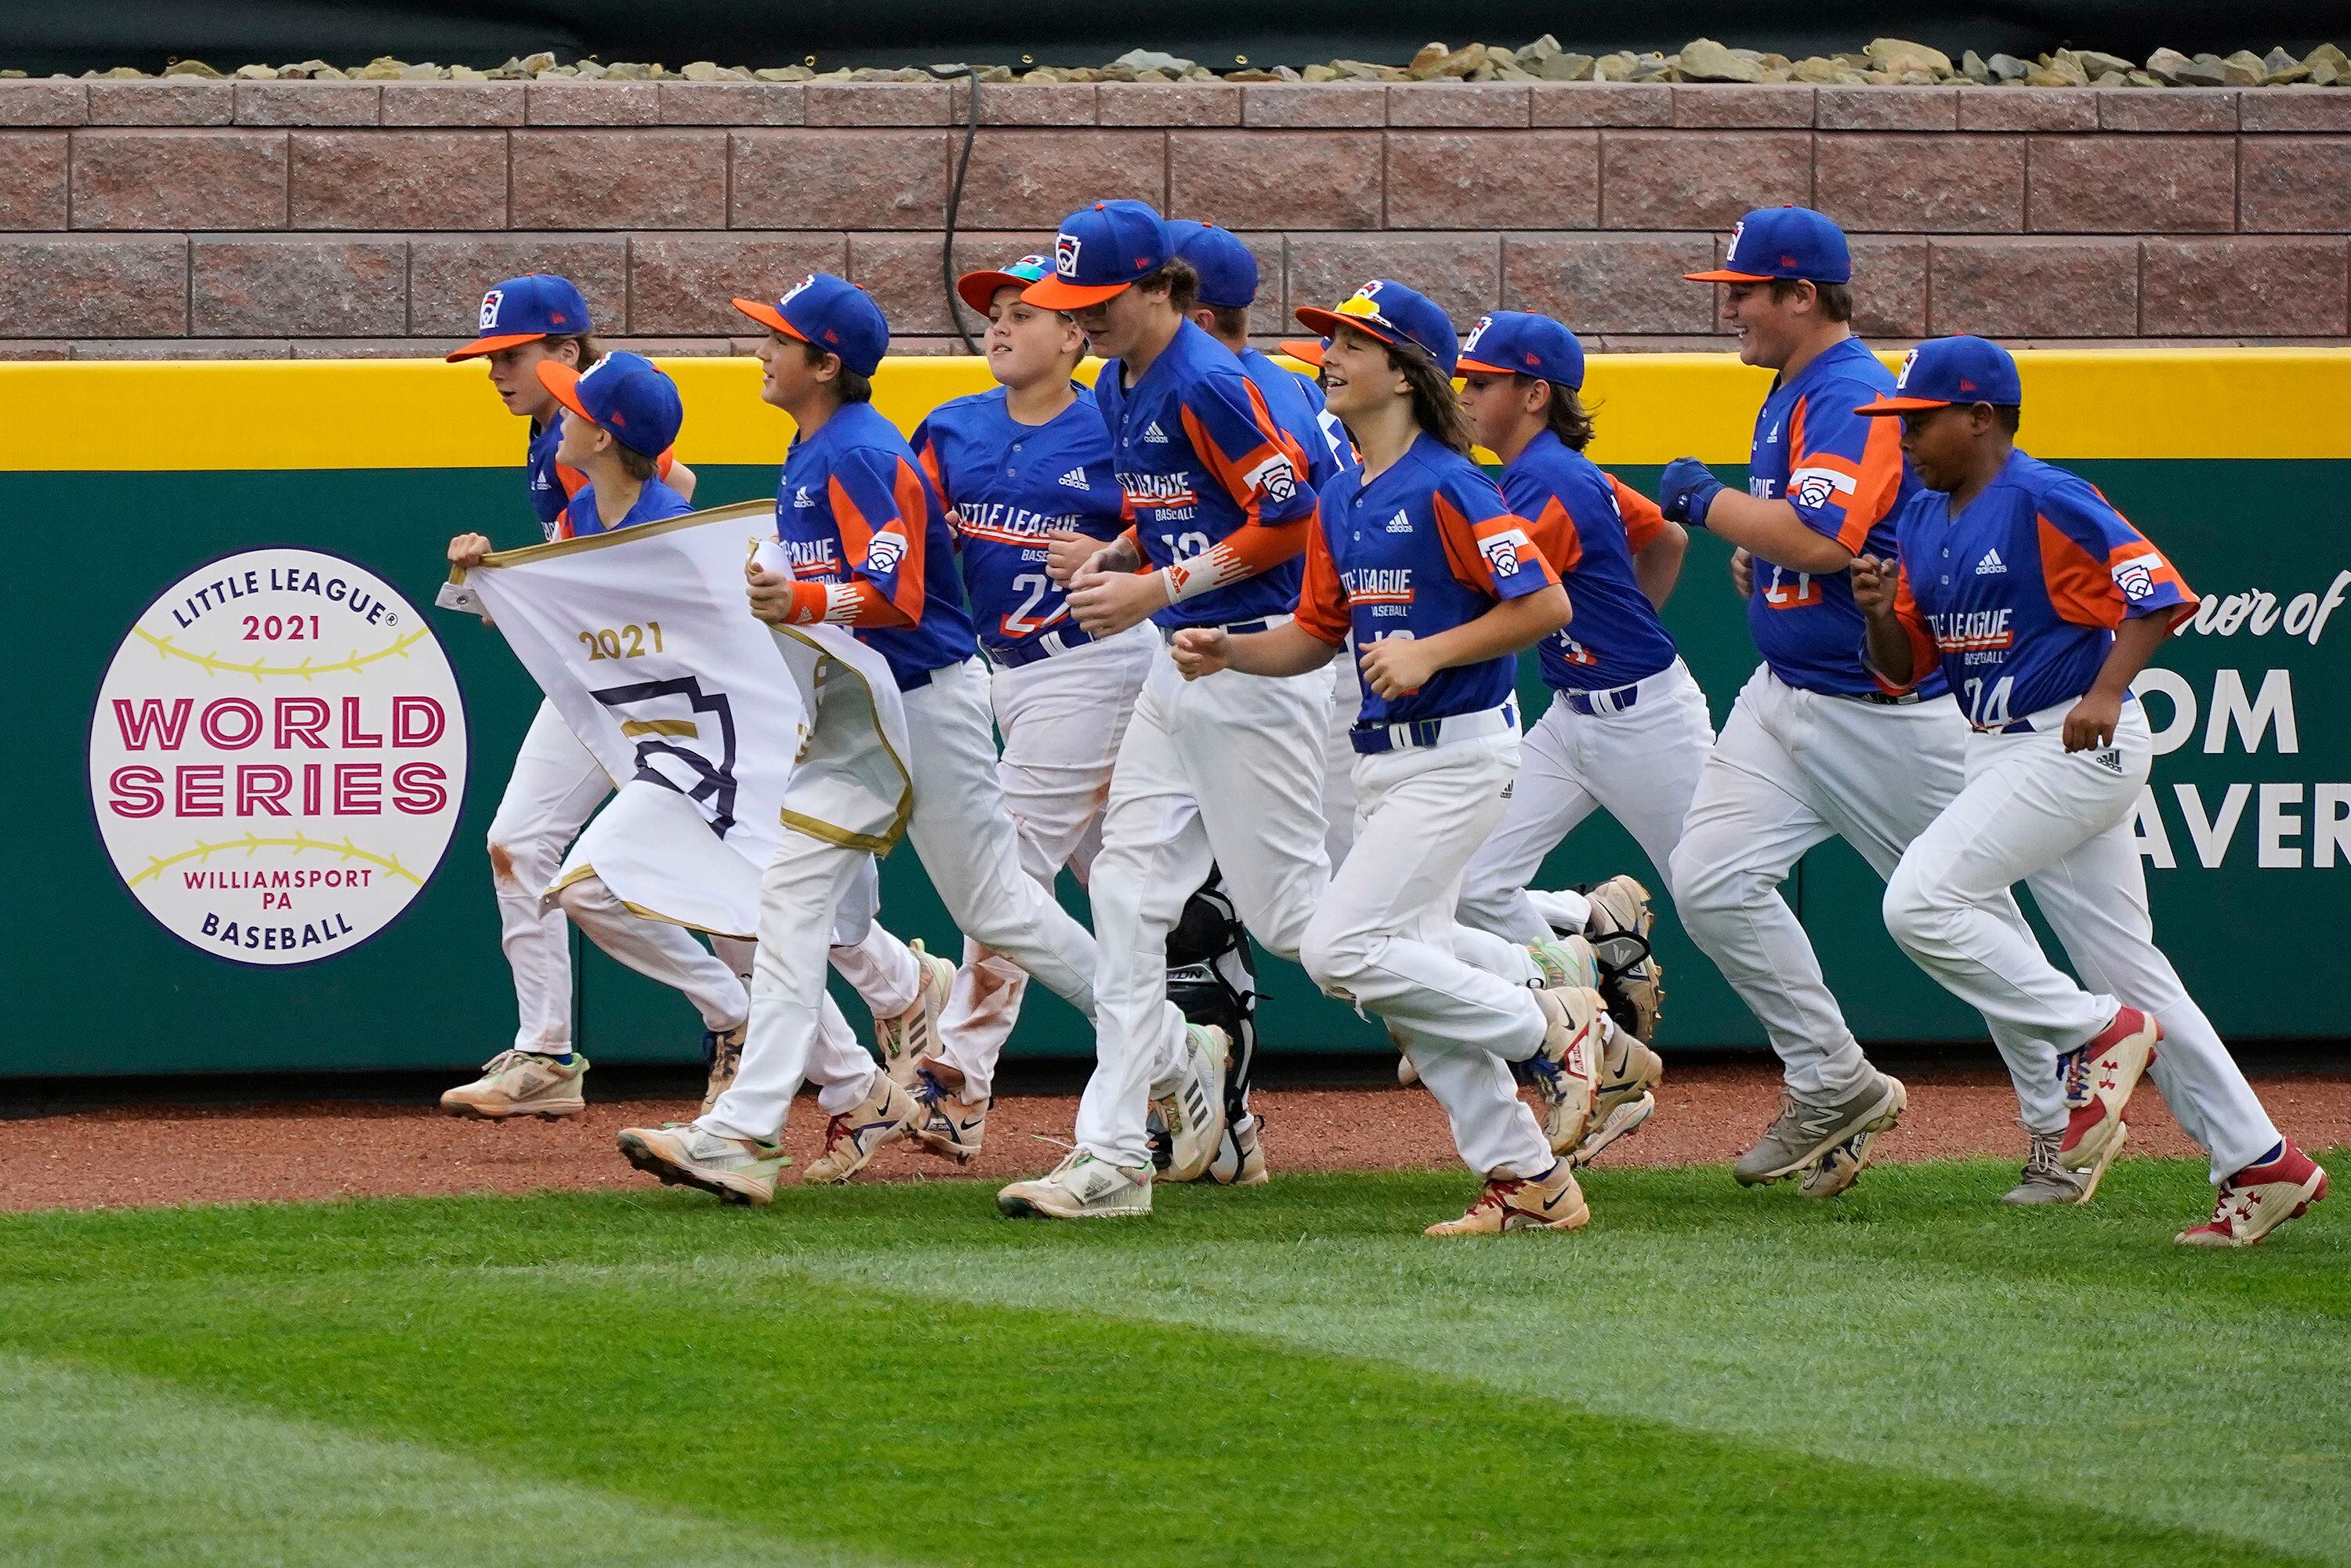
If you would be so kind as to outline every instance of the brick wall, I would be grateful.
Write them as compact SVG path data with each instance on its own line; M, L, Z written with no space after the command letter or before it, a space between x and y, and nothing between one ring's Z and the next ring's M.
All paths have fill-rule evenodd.
M960 215L959 269L1043 247L1063 212L1100 196L1136 196L1243 233L1266 265L1257 331L1283 332L1289 303L1329 303L1375 272L1423 287L1463 321L1495 305L1549 310L1607 350L1716 347L1709 297L1677 275L1712 263L1727 226L1747 207L1782 201L1822 206L1855 235L1862 329L1884 343L1965 329L2034 342L2342 342L2351 331L2351 91L1460 84L1183 84L989 86ZM745 348L728 295L772 296L812 268L844 272L883 303L904 351L951 348L937 254L966 89L925 84L550 81L483 83L0 80L0 357L296 357L427 352L468 337L485 285L526 269L562 270L581 283L608 338L671 353Z

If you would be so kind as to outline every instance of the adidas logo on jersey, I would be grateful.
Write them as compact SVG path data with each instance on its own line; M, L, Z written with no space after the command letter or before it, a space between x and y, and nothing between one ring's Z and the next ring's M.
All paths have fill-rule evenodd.
M2119 776L2125 771L2118 749L2108 749L2096 754L2093 759L2099 766Z
M1392 534L1406 534L1412 532L1412 524L1406 512L1401 509L1387 523L1385 531Z
M1057 482L1061 486L1082 491L1090 487L1084 469L1081 465L1061 475Z
M1146 424L1141 437L1142 441L1152 444L1167 444L1169 439L1155 420Z
M1975 575L1981 576L2005 573L2008 570L1996 549L1991 550L1980 560L1975 569Z
M800 486L796 489L792 503L794 508L812 508L818 504L806 486Z
M1765 444L1778 444L1781 437L1782 424L1776 422L1765 437Z

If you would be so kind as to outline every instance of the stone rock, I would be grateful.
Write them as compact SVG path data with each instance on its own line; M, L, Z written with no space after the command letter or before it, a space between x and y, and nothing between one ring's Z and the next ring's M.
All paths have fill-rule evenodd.
M652 71L645 64L634 62L616 62L607 68L606 76L612 79L626 80L645 80L652 78Z
M2055 55L2044 57L2040 66L2026 76L2027 85L2040 87L2079 87L2088 85L2089 77L2071 50L2059 50Z
M1449 47L1438 40L1424 46L1405 68L1408 75L1416 79L1426 79L1427 76L1433 75L1437 66L1451 54Z
M2169 47L2158 47L2148 57L2145 67L2146 72L2166 85L2176 85L2180 69L2192 64L2189 57Z
M2330 42L2314 48L2304 62L2310 71L2310 80L2315 85L2326 87L2351 83L2351 58L2346 58L2344 51Z
M401 80L407 68L405 63L388 56L375 57L353 74L358 80Z
M1487 58L1489 64L1497 68L1507 65L1514 65L1519 63L1517 52L1505 47L1489 46Z
M1138 72L1148 70L1161 71L1171 77L1178 76L1196 64L1193 60L1164 52L1136 48L1118 57L1112 64L1128 67Z
M2004 53L1995 53L1986 63L1992 80L2003 84L2023 81L2034 68L2029 63Z
M535 74L551 68L556 62L552 52L541 51L522 58L517 64L521 70L528 74Z
M2154 77L2143 70L2136 69L2126 73L2126 85L2142 88L2158 88L2164 85Z
M1481 64L1462 79L1470 82L1489 82L1499 79L1499 68L1490 58Z
M1311 83L1322 83L1339 79L1341 73L1329 64L1311 63L1303 68L1301 74L1305 81Z
M1964 53L1959 68L1960 73L1970 80L1981 85L1989 85L1992 79L1989 68L1981 57L1970 48Z
M196 59L177 60L168 65L162 74L166 78L178 77L221 79L224 74L205 62Z
M1768 70L1776 69L1784 71L1792 69L1794 62L1788 57L1775 52L1763 52L1756 57L1759 64Z
M2227 70L2218 56L2200 54L2173 72L2175 85L2193 87L2219 87L2228 84Z
M2094 78L2107 73L2126 74L2136 68L2132 61L2113 55L2093 50L2074 51L2084 71Z
M1949 56L1924 44L1881 37L1865 46L1864 52L1878 68L1896 77L1911 70L1922 70L1938 78L1950 77L1954 72Z
M231 75L237 79L256 80L272 80L279 78L277 68L265 65L248 64L238 67Z
M2240 49L2222 58L2224 85L2238 86L2257 86L2262 83L2264 72L2262 61L2248 50Z
M1744 58L1714 39L1700 37L1682 47L1676 69L1682 80L1753 83L1761 81L1762 69L1755 60Z
M456 81L486 81L489 79L488 73L474 68L459 64L449 67L449 79Z
M1562 53L1562 46L1553 35L1547 34L1516 51L1517 61L1522 68L1532 69L1540 61L1559 56Z
M716 62L707 60L691 61L682 68L679 74L683 79L690 81L711 81L723 79L723 73Z
M1539 76L1516 65L1499 67L1495 72L1495 79L1505 81L1531 83L1544 79Z
M1423 48L1406 68L1407 75L1417 80L1462 79L1486 62L1488 52L1484 44L1473 43L1458 50L1446 51L1441 44L1433 44ZM1431 50L1440 51L1432 57Z
M1595 68L1594 57L1582 53L1565 53L1548 57L1538 64L1535 74L1543 80L1557 81L1587 81L1594 79Z
M1795 80L1820 84L1834 83L1847 73L1847 68L1834 59L1814 56L1796 61L1791 73Z
M572 79L578 78L580 74L576 67L569 65L558 65L545 69L536 74L541 78Z
M449 75L448 69L435 63L428 62L403 67L399 73L399 79L419 80L446 79Z
M2285 85L2306 79L2311 74L2308 66L2279 47L2273 47L2262 59L2265 85Z
M1255 68L1248 68L1225 73L1223 79L1229 83L1278 83L1281 78L1270 70Z
M1624 81L1632 79L1635 68L1635 57L1627 51L1618 51L1598 57L1594 64L1594 75L1596 79L1606 81Z

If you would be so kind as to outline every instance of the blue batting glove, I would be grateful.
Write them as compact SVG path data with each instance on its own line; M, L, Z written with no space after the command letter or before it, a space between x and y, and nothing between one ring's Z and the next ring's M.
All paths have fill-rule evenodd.
M1694 457L1676 458L1665 467L1660 480L1659 505L1667 519L1703 529L1707 513L1714 497L1726 487L1701 462Z

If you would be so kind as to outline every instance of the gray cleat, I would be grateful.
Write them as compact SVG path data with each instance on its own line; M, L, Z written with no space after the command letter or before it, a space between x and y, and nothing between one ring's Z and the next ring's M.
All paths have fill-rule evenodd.
M1781 1111L1758 1143L1734 1164L1734 1176L1743 1186L1769 1184L1802 1172L1849 1142L1859 1145L1852 1155L1851 1173L1842 1184L1810 1196L1831 1196L1848 1185L1865 1161L1868 1140L1860 1136L1892 1129L1907 1106L1907 1092L1900 1081L1873 1070L1862 1085L1838 1103L1814 1105L1783 1091Z
M2002 1197L2001 1203L2011 1207L2081 1206L2092 1200L2101 1178L2128 1133L2126 1125L2113 1141L2106 1156L2087 1172L2076 1172L2065 1168L2057 1158L2063 1133L2032 1134L2029 1153L2020 1183Z

